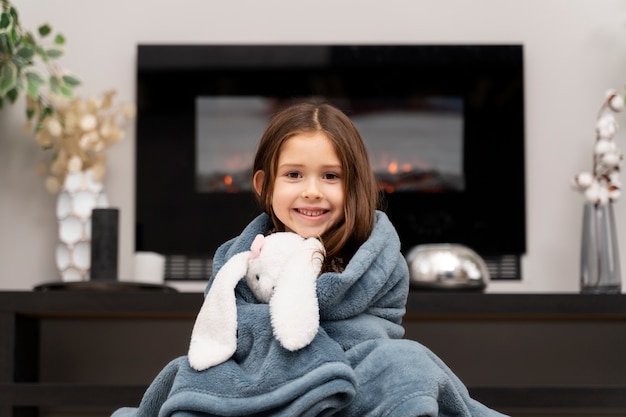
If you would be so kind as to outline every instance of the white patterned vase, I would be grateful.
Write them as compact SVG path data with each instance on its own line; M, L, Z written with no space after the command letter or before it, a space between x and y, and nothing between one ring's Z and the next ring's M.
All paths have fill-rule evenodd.
M56 214L58 221L58 240L55 257L58 271L63 282L88 281L91 261L91 217L93 208L108 208L108 201L103 189L102 182L94 180L92 169L68 174L58 195L57 201Z

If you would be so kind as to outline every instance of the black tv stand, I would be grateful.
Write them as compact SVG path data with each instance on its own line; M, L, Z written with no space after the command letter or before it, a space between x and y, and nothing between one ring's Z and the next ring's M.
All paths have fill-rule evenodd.
M192 323L203 301L202 293L157 292L153 291L39 291L35 292L0 292L0 416L39 416L41 407L51 408L71 405L97 407L109 413L122 406L137 406L147 386L135 384L109 384L47 383L40 382L38 357L45 346L40 346L40 325L42 321L59 319L96 321L102 319L121 320L179 320ZM616 326L616 331L626 332L626 296L560 295L494 295L474 293L423 293L411 292L408 301L405 328L430 322L440 327L457 321L464 327L481 326L486 323L543 325L547 322L576 326L588 324ZM516 416L546 415L565 416L571 410L596 416L626 416L626 387L626 383L585 386L578 385L540 386L517 385L481 386L469 386L472 396L490 406ZM606 344L606 348L623 353L625 345L612 345L606 341L594 340L598 344ZM523 356L525 352L506 352L512 362ZM585 334L580 332L579 341L584 342ZM576 346L563 346L564 352ZM438 340L419 341L436 344ZM155 375L160 369L158 364L154 370ZM603 360L596 357L588 360Z

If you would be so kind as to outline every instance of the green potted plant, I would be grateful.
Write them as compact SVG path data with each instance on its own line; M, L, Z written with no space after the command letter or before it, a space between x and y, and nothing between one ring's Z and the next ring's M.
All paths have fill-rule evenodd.
M81 83L76 77L58 65L58 60L63 54L65 39L61 32L53 35L51 26L47 24L40 25L36 34L27 30L22 26L17 9L9 0L2 0L2 12L0 16L0 110L6 102L15 103L20 94L27 93L27 105L26 112L27 120L40 122L48 115L55 111L50 99L54 95L72 97L74 89ZM38 123L34 123L32 128L39 129ZM42 76L41 67L45 71Z
M50 24L40 25L36 34L22 27L17 8L8 0L1 0L2 12L0 16L0 109L8 103L13 104L24 93L26 102L26 130L33 133L40 146L52 154L49 163L40 165L39 172L46 176L45 185L50 192L57 193L62 187L65 179L69 173L89 171L95 181L101 182L104 176L106 156L104 150L124 137L123 123L134 116L134 105L113 105L114 90L105 91L101 96L85 99L74 97L74 89L81 84L79 79L68 71L60 67L58 60L63 54L65 38L61 33L53 34Z

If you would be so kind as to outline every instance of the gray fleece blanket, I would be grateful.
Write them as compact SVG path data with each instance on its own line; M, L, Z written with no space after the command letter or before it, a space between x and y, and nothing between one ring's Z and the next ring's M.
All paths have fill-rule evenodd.
M384 213L378 211L374 230L370 238L358 251L342 273L324 273L318 279L317 290L320 312L320 329L312 343L300 350L293 352L284 349L272 334L268 305L258 303L243 279L237 287L238 329L237 350L230 360L201 372L190 367L185 355L169 363L152 382L137 408L121 408L112 417L309 416L338 416L361 417L369 416L412 417L423 416L488 417L503 416L473 400L463 384L437 356L417 342L401 339L404 333L401 321L404 314L409 285L407 265L400 251L400 244L396 231ZM215 272L233 255L248 250L256 234L265 232L272 226L269 217L261 214L240 235L218 248L214 260Z

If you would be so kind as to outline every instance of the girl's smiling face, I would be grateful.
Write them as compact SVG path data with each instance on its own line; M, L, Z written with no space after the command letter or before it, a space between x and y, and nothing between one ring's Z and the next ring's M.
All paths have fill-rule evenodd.
M342 177L342 165L331 141L321 132L299 133L288 139L281 147L277 164L277 172L272 197L272 207L276 217L285 225L285 231L292 231L303 237L319 237L342 220L344 215L344 193ZM259 194L262 188L264 172L258 171L254 178L255 189Z

